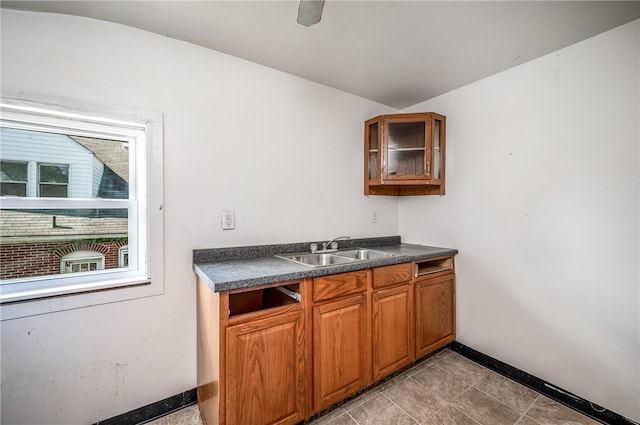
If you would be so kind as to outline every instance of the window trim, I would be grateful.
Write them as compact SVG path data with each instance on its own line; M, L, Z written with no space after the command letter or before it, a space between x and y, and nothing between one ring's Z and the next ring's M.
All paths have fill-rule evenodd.
M162 294L164 290L163 273L163 211L162 207L163 173L162 113L121 108L118 112L104 113L113 107L95 106L87 107L87 102L76 102L79 110L90 111L91 115L69 112L69 107L57 106L50 101L45 104L18 99L0 98L0 121L8 127L33 129L33 125L25 124L25 115L40 125L39 130L68 134L69 122L83 122L93 129L88 132L78 131L73 134L113 139L113 126L124 128L127 135L132 132L145 133L146 143L135 143L135 158L144 158L147 169L138 175L130 174L130 184L144 185L146 193L139 194L135 200L140 206L129 210L134 212L129 225L138 227L139 240L147 245L147 256L130 256L130 267L136 260L141 266L140 271L146 269L145 273L136 272L127 274L118 269L112 269L84 278L83 284L71 283L44 290L39 288L24 290L18 296L8 295L6 284L0 285L0 295L2 299L1 320L65 310ZM120 208L133 200L97 200L54 198L26 198L14 199L2 197L2 208L29 207L34 208L59 207L60 203L73 202L73 208ZM146 218L147 226L139 226L138 216ZM51 281L59 279L60 274L46 277ZM132 246L130 252L138 248ZM53 116L58 120L49 120Z

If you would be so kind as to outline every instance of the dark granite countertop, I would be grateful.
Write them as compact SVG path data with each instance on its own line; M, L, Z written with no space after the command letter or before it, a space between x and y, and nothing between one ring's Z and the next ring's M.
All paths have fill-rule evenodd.
M278 282L342 273L431 258L456 255L458 251L454 249L402 243L399 236L359 239L339 240L339 250L358 247L374 249L394 254L394 256L386 258L313 268L275 257L276 254L308 252L311 242L289 244L252 246L193 250L193 267L196 274L205 281L211 290L218 292ZM319 241L319 245L327 241Z

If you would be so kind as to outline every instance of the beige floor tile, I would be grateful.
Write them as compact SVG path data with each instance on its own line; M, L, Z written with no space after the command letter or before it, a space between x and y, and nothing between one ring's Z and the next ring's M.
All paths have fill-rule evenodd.
M476 421L467 416L459 410L454 408L449 405L444 408L425 422L423 425L480 425Z
M525 413L534 402L538 398L539 394L532 390L507 378L492 372L490 372L480 381L474 386L506 405L514 409L521 414Z
M317 421L312 422L313 425L358 425L356 421L345 411L341 409L341 415L333 416L324 421L317 422Z
M346 410L341 407L333 410L325 414L311 422L309 424L318 425L325 425L331 423L335 419L342 415L346 414Z
M468 389L470 385L461 379L450 373L436 366L429 366L412 376L413 379L425 387L432 393L447 401L451 401Z
M417 423L410 417L398 406L382 395L379 395L352 409L348 410L349 414L354 418L359 425L416 425Z
M596 425L600 423L544 396L540 396L525 415L534 420L540 425Z
M516 425L539 425L537 422L530 418L526 416L524 416L520 418Z
M475 384L485 377L489 371L485 368L470 360L452 351L444 351L436 356L429 362L431 366L436 366L445 370L470 384Z
M386 381L383 383L377 386L376 388L379 392L383 392L390 387L394 386L403 381L408 379L412 376L406 372L409 372L408 371L395 377Z
M383 395L388 398L417 422L420 423L426 420L445 406L447 402L431 393L424 387L412 379L407 379L397 383L396 385L390 386L383 392Z
M348 401L343 403L340 407L346 410L350 410L356 407L365 403L370 400L375 398L380 395L378 387L371 389Z
M160 418L153 421L147 423L147 425L202 425L202 422L199 410L197 405L192 405Z
M409 377L413 376L415 374L420 372L425 368L430 366L432 360L443 353L449 350L445 350L435 355L434 355L412 367L402 374L402 375L406 375Z
M513 409L503 404L477 389L472 387L452 402L451 405L477 421L484 425L514 425L521 415Z
M577 412L500 375L490 371L451 351L446 350L383 384L363 393L309 424L318 425L598 425L599 423ZM197 405L193 405L148 423L148 425L203 425Z

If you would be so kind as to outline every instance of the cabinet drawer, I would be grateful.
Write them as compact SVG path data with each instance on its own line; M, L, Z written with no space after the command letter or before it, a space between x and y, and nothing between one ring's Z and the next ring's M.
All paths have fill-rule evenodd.
M330 299L346 295L354 294L366 291L367 287L367 271L354 272L327 276L315 278L313 284L313 300L316 302Z
M396 265L373 268L373 287L376 288L392 285L403 282L410 281L412 277L412 272L413 268L411 263L405 263Z

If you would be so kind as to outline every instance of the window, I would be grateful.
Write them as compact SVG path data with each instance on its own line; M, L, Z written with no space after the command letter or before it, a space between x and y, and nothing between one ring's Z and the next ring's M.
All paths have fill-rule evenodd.
M93 251L78 251L73 253L65 255L62 259L61 264L61 273L74 273L104 270L104 254Z
M68 192L67 190L69 177L69 166L67 165L39 164L39 190L38 192L40 197L68 197Z
M0 163L0 196L12 196L27 197L27 187L28 163L19 161L6 161L2 160Z
M158 277L161 289L162 233L162 144L150 142L154 132L157 138L161 127L161 117L154 116L155 120L131 121L74 114L35 107L0 103L0 265L0 300L5 311L8 303L63 295L95 293L99 290L121 288L123 292L142 294L158 294L157 285L153 291L136 291L130 288L150 285L152 278L152 264L157 264L153 277ZM149 228L155 223L155 231L150 233ZM87 300L86 305L101 303ZM152 199L156 208L149 208ZM153 188L147 184L153 178Z
M129 260L128 256L129 256L128 250L128 246L124 246L120 248L119 249L119 267L122 268L127 268L129 264Z

